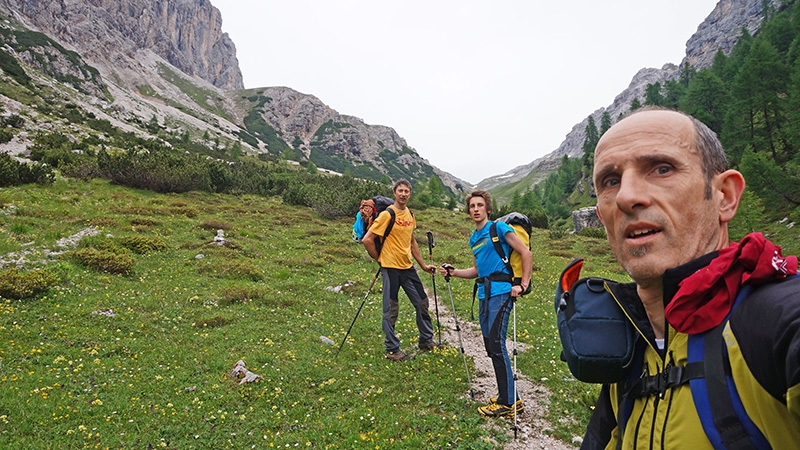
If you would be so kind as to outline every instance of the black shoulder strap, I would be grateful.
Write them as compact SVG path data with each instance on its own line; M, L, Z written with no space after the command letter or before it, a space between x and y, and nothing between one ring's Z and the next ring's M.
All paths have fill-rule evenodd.
M470 320L475 320L474 315L474 306L476 298L479 280L477 278L474 283L473 290L472 300L471 311Z
M388 224L384 233L383 237L384 241L389 235L392 230L396 220L396 214L393 208L390 206L391 207L387 207L386 211L390 214L390 220Z
M510 275L513 275L513 269L510 263L509 257L505 253L500 242L500 240L497 234L497 222L492 222L489 230L490 234L490 238L496 251L498 255L505 265Z
M396 219L396 214L392 207L390 206L385 209L390 215L390 220L382 237L378 237L375 241L376 245L376 249L379 255L381 254L383 244L388 237L395 223Z

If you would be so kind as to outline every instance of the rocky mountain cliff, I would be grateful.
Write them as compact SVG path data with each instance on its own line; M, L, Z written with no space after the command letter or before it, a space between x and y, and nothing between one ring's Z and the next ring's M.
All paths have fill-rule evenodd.
M426 180L434 173L455 192L463 193L469 184L433 166L426 160L420 157L394 129L379 125L369 125L359 118L340 114L324 104L316 97L303 94L285 87L253 89L257 97L248 97L253 101L263 101L263 107L257 109L260 118L281 136L288 147L302 154L302 158L312 161L319 167L338 172L348 171L354 175L373 179L375 174L385 174L391 179L406 177L411 179Z
M283 87L244 90L234 44L226 33L221 32L222 20L220 12L207 0L0 0L0 13L7 19L0 23L0 48L18 61L23 69L34 81L61 91L59 102L78 104L92 114L126 130L146 135L152 132L145 124L154 123L171 132L186 133L197 140L202 136L221 141L223 147L232 147L238 141L244 149L299 161L310 159L317 167L372 179L405 177L415 181L427 180L435 172L445 185L460 196L469 184L429 164L391 128L366 124L356 117L341 115L315 97ZM16 108L31 119L27 126L32 132L44 119L26 111L24 104ZM12 145L21 154L31 142L23 132ZM3 105L15 103L6 96L0 96Z
M592 112L587 112L587 118L573 127L559 147L549 154L522 166L517 167L503 174L488 178L478 183L478 187L484 189L494 189L499 187L525 183L515 188L525 190L544 179L553 168L558 167L558 162L565 154L572 158L581 157L583 153L582 146L585 139L585 129L588 123L588 115L592 116L596 124L600 124L603 113L607 111L613 121L621 114L628 112L632 101L637 98L643 102L646 85L676 79L680 73L680 68L687 62L697 70L710 66L716 53L720 50L728 54L735 44L743 29L747 29L752 35L760 28L763 17L763 0L720 0L709 16L699 25L696 33L686 43L686 55L679 66L668 62L660 69L644 68L634 75L629 86L606 107L601 107ZM779 0L768 0L769 5L777 8L783 3Z
M185 74L198 77L219 88L230 90L243 89L243 82L233 43L227 34L221 32L222 20L221 13L206 0L0 0L0 9L7 11L29 28L41 31L66 47L74 50L95 67L105 67L107 72L130 71L146 73L146 67L142 67L142 52L156 54Z

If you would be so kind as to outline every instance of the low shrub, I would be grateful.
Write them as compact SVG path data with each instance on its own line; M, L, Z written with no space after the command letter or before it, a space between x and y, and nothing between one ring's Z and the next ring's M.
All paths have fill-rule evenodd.
M97 228L111 227L115 227L119 225L118 221L112 218L105 216L95 217L88 220L88 224Z
M126 250L118 244L117 240L107 235L97 234L99 235L85 236L78 244L78 249L89 248L114 253L125 253Z
M606 233L604 228L590 228L582 228L578 234L581 236L586 237L598 239L606 239Z
M160 221L147 217L137 217L130 220L131 226L141 226L150 227L162 225Z
M491 214L491 219L495 219L515 211L525 215L531 220L532 227L542 229L546 229L550 228L550 223L547 215L545 211L541 209L536 210L527 208L516 208L507 204L501 206Z
M197 320L193 325L199 328L213 328L222 327L227 325L232 322L232 320L218 315L209 318Z
M565 259L570 260L574 259L579 257L579 255L573 252L565 250L551 250L546 253L550 256L565 258Z
M61 172L65 176L75 178L85 181L100 177L101 173L98 167L96 158L85 155L71 153L69 158L65 160L58 160L58 166Z
M11 186L34 183L45 184L50 184L55 180L55 176L51 167L36 163L32 164L28 164L16 161L11 156L6 153L0 152L0 187Z
M17 114L12 114L3 118L1 122L4 126L15 128L22 128L25 122L25 119Z
M101 250L91 247L87 247L72 252L72 257L88 268L100 271L115 274L126 275L130 274L136 262L134 258L128 255L113 252L105 250Z
M111 154L101 151L98 155L98 167L101 173L115 183L131 187L145 189L161 193L175 193L186 192L195 190L208 192L213 191L208 169L208 163L201 156L155 147L145 151L133 149L121 154Z
M548 235L550 240L559 240L565 237L567 233L566 229L555 227L550 227L548 231Z
M74 142L64 134L58 132L46 133L44 132L35 137L33 145L30 148L30 159L56 167L62 164L67 164L73 162L77 157L77 153L73 153L74 149L81 148L81 145Z
M210 230L216 230L220 229L224 230L228 230L232 227L229 223L216 220L207 220L202 222L199 226L200 228Z
M252 286L248 287L238 286L230 286L222 291L220 295L221 297L221 304L228 305L239 303L244 303L250 301L265 299L267 295L267 288L264 286Z
M40 269L28 271L21 271L15 268L0 271L0 297L15 299L23 299L33 297L49 289L60 281L58 277L47 269Z
M532 223L532 227L543 229L549 229L549 220L546 212L542 210L537 211L529 211L528 216Z
M164 240L160 237L138 236L130 236L119 239L119 241L122 246L138 254L144 254L155 251L160 251L168 249L168 246Z
M5 128L0 128L0 143L6 143L12 140L14 135L13 132Z
M266 278L253 263L248 261L234 260L229 260L216 265L210 265L204 266L199 269L199 273L203 275L213 276L218 278L235 279L243 279L253 281L261 281Z

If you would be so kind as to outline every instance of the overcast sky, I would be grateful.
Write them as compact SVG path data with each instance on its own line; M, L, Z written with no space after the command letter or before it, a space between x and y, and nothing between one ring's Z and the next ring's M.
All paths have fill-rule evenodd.
M530 162L555 150L573 126L598 108L610 105L639 69L681 63L687 41L716 6L717 0L577 0L566 2L531 0L210 0L222 12L222 28L234 41L246 88L284 86L315 96L339 113L359 117L368 124L391 126L411 147L437 167L473 184Z

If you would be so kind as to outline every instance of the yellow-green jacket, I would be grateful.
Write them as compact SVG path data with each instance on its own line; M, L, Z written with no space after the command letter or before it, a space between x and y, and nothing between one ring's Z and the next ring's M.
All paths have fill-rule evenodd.
M734 309L723 332L723 341L727 349L731 375L739 398L747 416L758 430L755 442L749 437L738 443L744 448L758 448L756 441L776 449L800 448L800 278L796 278L757 287ZM689 335L678 332L668 325L664 351L658 349L652 328L633 284L620 284L613 287L612 292L638 332L636 352L628 382L603 386L581 448L586 449L709 449L714 448L704 430L690 385L686 383L670 386L658 393L634 399L624 394L637 378L654 376L673 366L686 366ZM671 299L677 289L677 283L710 261L713 254L665 273L665 303ZM621 433L619 423L626 423Z

